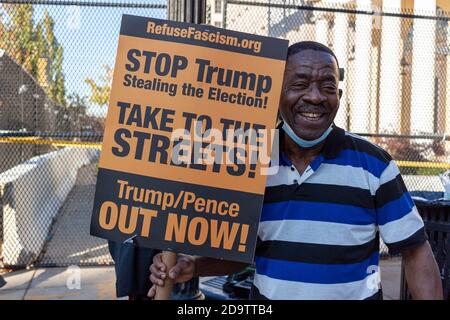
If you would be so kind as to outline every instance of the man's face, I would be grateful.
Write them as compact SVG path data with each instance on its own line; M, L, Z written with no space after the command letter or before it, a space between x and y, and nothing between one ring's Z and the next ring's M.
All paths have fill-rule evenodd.
M280 112L285 120L299 137L306 140L313 140L319 138L328 128L333 122L339 107L339 91L338 87L339 79L339 72L337 63L333 56L325 52L310 50L304 50L291 56L287 60L280 102Z

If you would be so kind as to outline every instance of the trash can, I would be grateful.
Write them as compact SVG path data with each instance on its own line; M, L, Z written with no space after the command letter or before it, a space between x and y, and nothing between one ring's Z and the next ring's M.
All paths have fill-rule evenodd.
M204 300L205 298L204 294L200 291L199 284L199 277L195 277L188 281L175 284L172 291L171 298L173 300Z
M443 199L443 192L435 192L418 191L410 193L419 212L424 221L425 227L429 242L438 265L441 277L444 294L444 299L450 300L450 201ZM411 295L408 289L404 269L404 265L402 260L400 299L407 300L411 299Z
M424 221L445 221L450 222L450 200L443 200L443 192L429 192L423 191L419 192L418 191L414 192L410 192L411 196L412 196L418 210Z
M201 290L204 294L206 300L249 300L250 291L253 281L255 270L254 266L249 266L238 272L227 276L209 277L201 283Z
M0 274L0 288L6 285L6 282L2 276Z

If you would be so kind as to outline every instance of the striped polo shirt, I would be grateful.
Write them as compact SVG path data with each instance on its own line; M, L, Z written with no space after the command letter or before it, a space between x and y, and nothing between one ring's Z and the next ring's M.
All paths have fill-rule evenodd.
M335 126L326 140L322 153L316 157L301 175L281 151L276 175L268 176L263 208L260 221L255 259L256 270L250 299L381 299L382 295L379 283L379 235L388 247L391 254L401 253L404 249L426 242L424 224L405 186L397 166L387 152L363 138Z

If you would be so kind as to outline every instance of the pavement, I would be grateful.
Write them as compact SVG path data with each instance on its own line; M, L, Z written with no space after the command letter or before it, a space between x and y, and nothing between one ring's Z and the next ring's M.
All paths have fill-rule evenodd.
M43 251L39 259L35 264L40 265L110 265L113 263L108 250L107 241L90 235L90 224L94 198L97 169L95 163L80 168L78 172L76 181L64 204L61 208Z
M43 268L27 270L21 270L3 274L6 284L4 287L0 288L0 300L112 300L116 299L115 290L115 278L114 267L109 266L107 267L84 267L80 268L76 267L62 268Z
M396 258L384 259L380 259L380 268L383 296L384 300L400 300L401 270L401 257L394 257Z
M0 300L116 300L115 289L115 278L114 267L110 266L98 267L79 267L74 266L67 268L42 268L27 270L16 271L2 274L7 283L4 287L0 288ZM380 265L383 291L385 300L397 300L400 296L400 272L401 260L397 258L381 260Z

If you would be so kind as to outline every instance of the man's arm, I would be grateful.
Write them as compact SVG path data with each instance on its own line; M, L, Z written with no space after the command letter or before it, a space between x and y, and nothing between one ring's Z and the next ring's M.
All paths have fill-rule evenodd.
M402 254L405 265L405 274L408 286L413 298L417 300L439 300L443 299L442 284L438 267L429 244L427 240L426 242L418 246L405 250Z
M194 276L219 276L232 274L238 272L242 270L248 266L248 264L238 262L222 260L204 257L195 257L195 271Z

